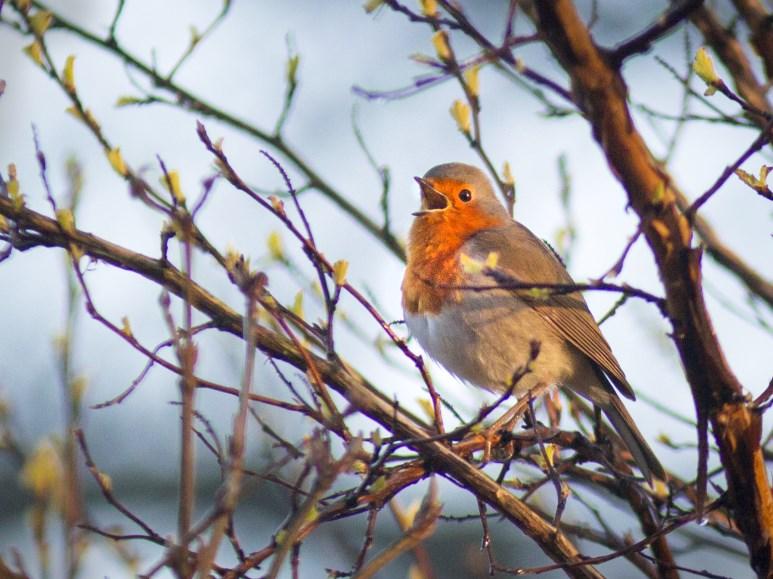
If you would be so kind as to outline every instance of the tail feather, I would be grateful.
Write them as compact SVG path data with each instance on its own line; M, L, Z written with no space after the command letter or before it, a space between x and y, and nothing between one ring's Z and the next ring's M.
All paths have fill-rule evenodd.
M636 463L649 483L652 483L653 477L663 480L666 478L664 469L655 455L644 439L619 397L613 393L608 399L608 403L601 405L601 409L607 417L630 451Z

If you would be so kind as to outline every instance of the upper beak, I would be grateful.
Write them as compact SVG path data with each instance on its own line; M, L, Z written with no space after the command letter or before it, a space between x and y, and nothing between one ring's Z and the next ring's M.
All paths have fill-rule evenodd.
M420 216L432 212L445 210L449 205L449 201L447 197L433 187L429 181L420 177L413 177L420 186L421 194L421 210L413 213L414 216Z

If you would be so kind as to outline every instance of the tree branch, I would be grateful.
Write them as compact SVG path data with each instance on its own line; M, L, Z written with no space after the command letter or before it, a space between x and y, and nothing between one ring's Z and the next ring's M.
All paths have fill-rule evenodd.
M681 358L692 392L699 418L706 417L711 423L727 478L729 498L748 547L753 568L761 576L768 576L773 570L773 503L760 443L761 417L744 399L741 386L729 368L715 335L703 298L701 286L700 251L691 247L691 228L676 204L670 180L655 163L654 158L636 129L628 109L626 86L618 71L612 67L594 42L571 2L566 0L537 3L538 25L553 53L571 77L575 94L609 163L627 191L629 202L640 217L644 234L655 258L664 286L674 342Z
M258 348L270 357L284 361L301 370L307 370L307 357L311 359L325 381L365 415L395 434L399 438L415 439L411 446L433 464L437 470L459 485L472 490L476 495L514 524L539 545L543 552L559 565L569 565L566 572L573 577L602 578L592 566L585 565L583 556L567 537L527 505L469 462L456 454L442 441L424 440L432 434L430 427L395 405L348 365L329 361L306 351L306 357L286 338L262 326L254 326L255 341ZM69 234L62 231L57 222L27 208L16 210L10 200L0 197L0 213L15 223L21 243L28 247L41 246L68 248L73 243L90 257L136 273L180 297L188 295L192 306L209 317L217 329L242 338L243 317L167 262L136 253L91 234L75 229Z

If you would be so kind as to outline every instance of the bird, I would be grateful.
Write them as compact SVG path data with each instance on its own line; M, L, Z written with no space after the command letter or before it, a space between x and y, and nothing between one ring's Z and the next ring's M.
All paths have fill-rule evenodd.
M512 218L498 198L488 177L478 168L464 163L446 163L433 167L422 177L415 177L421 192L421 207L415 212L406 247L407 261L401 288L404 317L408 330L430 357L466 383L503 394L510 389L518 398L539 385L557 386L574 391L600 409L620 436L647 481L666 480L664 469L637 427L618 394L635 401L632 388L580 292L565 293L507 289L503 279L519 284L542 284L571 285L575 283L553 250L522 224ZM514 373L528 366L529 370L513 384ZM534 343L539 347L534 358Z

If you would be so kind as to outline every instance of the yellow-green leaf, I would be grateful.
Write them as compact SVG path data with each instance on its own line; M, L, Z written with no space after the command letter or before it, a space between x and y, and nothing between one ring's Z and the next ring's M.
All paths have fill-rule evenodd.
M758 176L756 176L741 169L737 169L735 173L746 185L759 192L763 193L768 192L767 179L768 175L773 167L762 165L760 168Z
M24 199L20 189L20 184L17 178L17 170L14 163L10 163L8 166L8 175L9 179L6 185L6 189L11 200L14 210L19 211L24 207Z
M24 53L28 55L34 62L40 66L43 66L42 48L39 42L36 40L30 44L23 48Z
M190 32L190 47L192 48L196 46L201 40L202 36L198 29L194 26L190 26L189 30Z
M42 10L29 17L29 24L31 29L36 36L41 37L51 25L53 19L53 15L50 11Z
M478 274L482 271L484 267L484 263L475 259L464 253L460 253L460 262L462 269L464 273L473 274L473 275Z
M442 30L438 30L432 37L432 42L438 57L444 62L450 60L451 56L451 51L446 32Z
M18 180L14 178L12 178L7 182L6 187L9 195L12 199L19 196L19 190L20 188Z
M21 12L26 13L28 12L31 6L31 0L16 0L16 8L21 11Z
M363 475L367 473L369 469L368 465L362 460L357 459L353 462L351 466L351 472L358 474Z
M291 308L291 312L300 318L304 318L303 299L303 292L299 291L296 295L294 299L293 304Z
M132 96L125 95L118 98L115 104L116 107L121 107L133 105L142 103L145 101L140 98Z
M72 379L70 386L70 390L73 401L76 405L80 405L80 403L87 389L88 385L88 380L84 375L79 375Z
M398 519L402 528L409 528L413 526L422 504L422 501L418 497L412 500Z
M279 233L274 231L269 234L267 240L267 244L270 256L274 261L285 262L285 254L281 237Z
M650 486L653 494L654 495L662 500L664 500L671 496L671 492L668 485L663 481L656 478Z
M47 500L52 498L61 486L62 478L62 465L57 452L49 440L43 440L26 460L20 475L23 486L33 492L38 498Z
M372 13L377 9L383 4L384 0L366 0L363 6L364 10L368 13Z
M457 127L463 134L469 134L471 129L470 110L469 106L459 99L455 100L450 109L450 113L457 125Z
M555 463L555 458L558 453L558 449L557 445L553 444L544 444L545 455L548 463L552 467Z
M276 196L272 195L268 197L268 198L271 205L275 212L279 215L284 215L285 213L284 206L284 202Z
M97 474L100 486L108 491L112 491L112 480L110 476L102 471L98 471Z
M656 204L662 204L665 197L665 185L663 181L659 181L654 191L652 201Z
M5 217L6 216L0 215L0 232L4 233L8 233L10 230L8 222Z
M515 183L515 179L512 172L510 163L506 160L503 165L502 178L503 176L503 182L509 186L514 187Z
M300 55L296 54L292 54L288 59L286 65L286 76L287 82L291 85L295 85L297 82L297 73L300 60Z
M128 316L122 316L121 321L122 325L120 330L123 335L129 338L133 338L133 333Z
M228 244L225 254L225 267L228 272L233 272L236 266L242 258L241 254L230 244Z
M339 260L334 263L333 268L333 278L337 286L343 286L346 282L346 277L349 263L345 260Z
M419 0L421 10L424 15L431 18L436 16L438 8L437 5L437 0Z
M372 493L378 493L386 487L387 481L386 477L382 475L377 478L372 484L370 489Z
M741 169L736 169L735 173L739 178L743 182L747 185L753 188L756 184L756 177L750 173L747 172Z
M99 125L93 115L90 109L86 109L82 115L81 111L74 105L67 108L66 112L70 114L77 119L84 122L93 129L99 129Z
M127 167L123 159L120 149L120 147L116 147L107 152L107 157L112 167L119 175L123 176L127 176Z
M65 88L68 92L73 93L75 92L74 70L74 66L75 56L70 54L66 59L65 65L63 71L62 80Z
M716 88L712 86L720 80L714 67L713 61L705 47L701 47L697 52L692 66L693 70L707 85L706 96L710 96L716 92Z
M673 446L673 443L670 437L665 433L660 432L657 436L656 439L661 443L667 446Z
M480 88L479 79L479 74L480 66L476 65L467 69L464 73L464 78L470 92L473 96L478 97Z
M56 210L56 218L63 231L71 235L74 233L74 216L71 210L66 208Z
M429 399L423 398L418 398L417 401L423 412L430 422L434 421L434 409Z
M414 53L409 56L410 59L419 64L427 65L434 64L436 61L431 57L425 54L419 53Z
M552 294L550 289L546 288L531 288L527 290L527 295L533 299L544 300L550 298Z
M494 251L489 252L484 262L485 267L490 269L494 269L498 266L499 253Z
M304 519L304 523L310 523L316 520L319 516L319 511L315 504L310 508Z
M176 170L169 170L166 174L161 176L160 179L161 185L165 187L171 194L177 203L181 204L185 202L185 196L181 189L179 172Z

